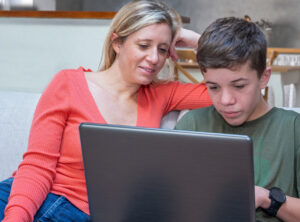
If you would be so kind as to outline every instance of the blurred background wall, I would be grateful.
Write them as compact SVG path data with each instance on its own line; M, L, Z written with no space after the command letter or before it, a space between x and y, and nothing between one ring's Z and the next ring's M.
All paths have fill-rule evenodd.
M184 26L195 30L201 33L211 22L220 17L230 16L243 17L247 14L252 20L261 24L265 22L270 23L271 29L265 32L269 40L269 46L274 47L281 47L300 48L300 0L216 0L165 0L166 3L177 10L182 16L188 16L191 20L190 24L185 24ZM97 11L117 11L120 7L128 2L128 0L56 0L56 10L74 10Z
M190 24L185 24L185 27L192 29L201 33L211 22L220 17L232 16L241 17L248 15L252 21L257 22L262 25L265 31L270 47L279 47L300 48L300 17L299 13L300 9L300 0L214 0L163 0L169 5L177 10L183 16L190 17ZM51 10L74 11L117 11L130 0L0 0L0 9L11 10Z
M0 79L0 89L15 89L40 92L57 71L64 68L76 68L80 66L97 70L105 35L111 21L103 19L51 19L41 18L12 18L0 17L0 62L1 66ZM180 15L190 18L190 23L183 26L201 32L213 21L218 18L228 16L244 17L249 16L253 22L257 22L263 27L269 41L269 47L290 48L300 48L300 0L251 0L245 1L237 0L163 0L178 11ZM70 11L117 11L130 0L0 0L0 10L47 10ZM273 91L273 98L281 98L274 94L283 91L280 72L277 76L273 73L270 82L274 82L275 87L270 88L270 99ZM300 80L298 71L292 83L297 82L298 86L288 92L297 92L297 100L300 105ZM201 77L200 73L196 69L196 74Z

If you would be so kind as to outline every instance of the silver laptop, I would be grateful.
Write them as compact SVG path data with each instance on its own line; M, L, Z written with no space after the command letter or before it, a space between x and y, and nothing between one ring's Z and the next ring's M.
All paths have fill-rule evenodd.
M89 202L92 221L101 222L242 222L255 222L254 176L252 143L249 137L240 135L220 134L145 128L83 123L79 127Z

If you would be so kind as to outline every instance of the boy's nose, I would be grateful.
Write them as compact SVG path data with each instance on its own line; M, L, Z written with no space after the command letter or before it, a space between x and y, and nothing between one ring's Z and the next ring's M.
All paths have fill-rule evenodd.
M235 99L233 94L229 91L225 90L223 90L221 97L221 101L222 105L230 105L235 103Z

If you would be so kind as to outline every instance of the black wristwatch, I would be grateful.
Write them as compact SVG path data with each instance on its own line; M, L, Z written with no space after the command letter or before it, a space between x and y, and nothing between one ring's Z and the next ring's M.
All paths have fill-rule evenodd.
M268 209L264 209L265 212L271 216L276 216L277 213L282 204L286 202L286 196L284 192L279 188L275 187L274 187L270 189L269 197L271 200L271 204L269 208Z

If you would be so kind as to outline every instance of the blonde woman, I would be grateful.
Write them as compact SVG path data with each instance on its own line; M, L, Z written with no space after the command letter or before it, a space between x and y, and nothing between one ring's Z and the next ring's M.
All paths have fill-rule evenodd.
M172 110L191 109L211 105L205 84L184 84L169 81L159 82L156 77L169 56L177 58L173 47L177 44L188 46L196 46L199 37L197 33L180 28L181 23L179 17L175 11L159 1L133 1L124 6L116 15L112 22L105 44L102 65L99 71L93 72L82 67L72 70L63 70L56 75L44 92L37 106L31 129L28 148L18 169L14 172L12 177L0 183L0 220L4 217L3 221L89 221L89 209L79 136L78 127L81 122L87 122L117 124L145 127L159 127L162 116Z

